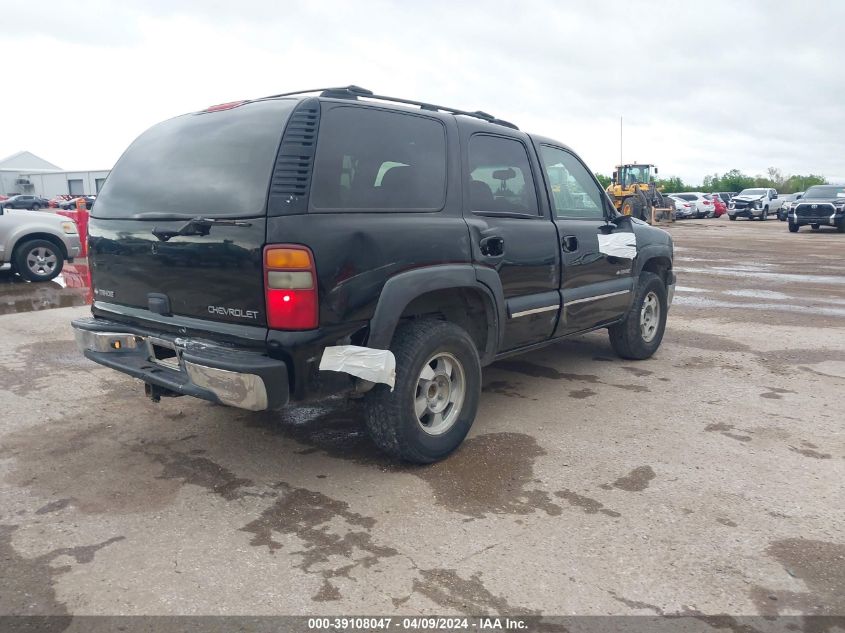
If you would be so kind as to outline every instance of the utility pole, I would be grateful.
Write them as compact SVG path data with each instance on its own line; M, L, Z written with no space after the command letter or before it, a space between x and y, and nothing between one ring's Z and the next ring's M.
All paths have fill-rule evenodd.
M620 160L619 164L621 165L624 164L623 161L623 119L620 115Z

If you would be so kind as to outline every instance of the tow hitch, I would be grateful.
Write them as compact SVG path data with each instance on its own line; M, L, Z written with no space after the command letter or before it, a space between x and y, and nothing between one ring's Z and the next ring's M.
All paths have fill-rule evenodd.
M145 395L151 399L155 403L159 403L162 397L179 397L183 395L174 391L149 383L145 383Z

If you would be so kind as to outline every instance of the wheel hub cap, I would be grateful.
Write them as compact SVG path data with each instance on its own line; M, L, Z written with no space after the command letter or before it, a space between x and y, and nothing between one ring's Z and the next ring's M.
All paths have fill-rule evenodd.
M51 273L56 266L58 261L56 255L48 249L43 247L32 249L26 259L27 267L34 273L41 276Z
M641 332L643 340L647 343L651 342L656 336L660 321L660 304L657 295L653 292L649 292L643 302L640 318Z
M460 414L464 400L465 386L465 374L461 363L451 354L441 352L432 357L423 367L418 378L414 402L414 409L420 426L425 433L432 435L439 435L446 432L453 426Z

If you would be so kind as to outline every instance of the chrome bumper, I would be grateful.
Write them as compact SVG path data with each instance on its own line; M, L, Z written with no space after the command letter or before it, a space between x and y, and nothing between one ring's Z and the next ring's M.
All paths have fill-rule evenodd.
M81 319L73 322L76 344L86 357L98 363L140 379L170 395L187 395L244 409L256 411L279 407L287 403L289 395L286 363L255 352L224 347L203 341L168 336L157 333L155 335L109 329L110 323L104 323L99 319Z

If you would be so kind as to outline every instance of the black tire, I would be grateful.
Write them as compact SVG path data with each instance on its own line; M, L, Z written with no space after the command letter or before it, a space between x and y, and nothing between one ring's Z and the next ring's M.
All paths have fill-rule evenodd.
M820 224L811 224L811 229L814 230L820 230Z
M840 233L845 233L845 218L842 218L837 225L837 231Z
M760 218L761 221L767 221L768 217L769 210L767 206L763 211L763 212Z
M453 323L431 319L421 319L401 324L395 334L391 347L396 359L396 378L393 392L384 384L377 385L365 396L366 424L370 437L380 449L393 457L406 461L421 464L431 463L444 458L459 446L471 428L477 412L481 388L481 368L477 348L467 332ZM418 393L424 366L439 354L449 354L463 371L463 401L456 413L454 422L440 434L434 435L424 429L424 425L415 410L415 402L424 395Z
M736 216L732 216L730 215L728 216L730 221L736 221Z
M667 293L665 285L662 279L654 273L642 272L639 278L636 292L630 309L622 322L608 328L610 342L616 354L625 359L642 360L651 357L659 347L664 334L667 314ZM660 311L657 324L652 337L648 340L644 337L641 325L641 319L644 303L651 294L655 295L658 302Z
M62 270L64 262L64 257L60 248L52 242L40 239L25 241L16 247L13 259L16 272L24 279L34 282L42 282L54 279ZM43 267L37 258L43 255L45 258ZM39 267L43 272L38 273Z
M792 222L789 222L788 225L789 232L795 233L799 231L800 226Z
M35 203L32 208L33 211L37 211L41 208L40 204L36 203Z

